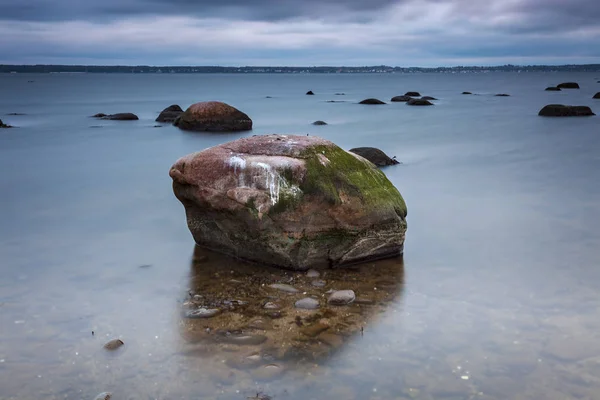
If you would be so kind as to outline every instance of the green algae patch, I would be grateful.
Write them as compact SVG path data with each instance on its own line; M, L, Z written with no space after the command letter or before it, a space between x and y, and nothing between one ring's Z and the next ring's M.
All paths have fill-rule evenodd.
M384 208L391 206L400 217L406 217L407 211L406 205L400 193L379 169L336 146L318 145L305 150L300 156L306 161L306 174L299 187L306 194L319 195L324 196L326 200L332 204L341 204L343 195L355 196L361 199L364 205L372 209Z

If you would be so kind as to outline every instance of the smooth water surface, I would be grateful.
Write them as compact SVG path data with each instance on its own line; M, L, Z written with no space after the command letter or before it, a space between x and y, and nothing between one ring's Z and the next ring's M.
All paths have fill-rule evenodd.
M100 392L111 391L114 399L243 399L268 395L275 399L600 399L600 117L554 119L536 116L540 108L551 103L586 105L600 113L598 74L528 73L487 74L293 75L136 75L98 74L0 75L0 119L18 128L0 130L0 399L92 399ZM404 258L366 264L348 271L322 271L320 288L303 274L246 265L193 247L182 206L173 195L168 170L178 157L237 138L266 133L307 134L328 138L342 147L376 146L404 163L383 170L408 202L408 230ZM254 131L236 134L188 133L153 121L168 104L188 105L202 100L223 100L249 114L254 121ZM438 98L433 107L411 107L399 102L375 107L355 104L368 96L386 100L413 90ZM354 289L360 301L348 306L326 306L329 289ZM188 319L184 313L191 302L223 311L210 319ZM88 116L97 113L135 112L141 120L132 122L94 120ZM322 304L318 311L295 310L294 301L312 295ZM582 89L545 92L543 88L565 81L578 81ZM268 287L273 283L288 283L301 291L292 295ZM126 344L112 353L103 348L104 342L119 337ZM279 303L278 314L263 308L265 302ZM314 120L327 120L328 126L311 126Z

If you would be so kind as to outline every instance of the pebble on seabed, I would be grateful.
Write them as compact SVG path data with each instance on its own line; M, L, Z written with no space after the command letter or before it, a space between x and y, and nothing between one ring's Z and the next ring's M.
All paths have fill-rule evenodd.
M273 289L274 289L288 293L297 293L300 291L299 290L290 285L284 284L272 284L268 286Z
M104 345L104 348L108 350L115 350L121 347L124 343L122 340L118 339L115 339L111 340Z
M295 307L300 309L304 309L313 310L319 308L319 301L315 299L308 297L299 300L295 302Z
M221 311L219 309L215 309L199 308L200 309L190 310L186 311L184 314L186 318L196 319L205 318L210 318L220 314Z
M346 305L351 303L355 301L356 296L353 290L341 290L333 292L329 297L328 303L332 305Z
M306 276L310 278L318 278L320 275L319 271L312 269L311 269L307 271Z
M108 392L103 392L99 394L93 399L96 400L110 400L112 397L112 393Z

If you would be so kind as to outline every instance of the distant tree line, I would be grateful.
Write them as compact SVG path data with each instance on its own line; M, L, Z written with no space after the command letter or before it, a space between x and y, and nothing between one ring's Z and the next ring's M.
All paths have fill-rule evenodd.
M446 73L469 72L517 72L554 71L581 72L588 71L593 72L600 71L600 64L586 64L582 65L562 65L558 66L536 65L471 66L439 67L432 68L414 67L369 66L355 67L336 66L306 67L249 66L241 67L207 66L106 66L84 65L0 65L0 73L139 73L255 73L424 73L439 72Z

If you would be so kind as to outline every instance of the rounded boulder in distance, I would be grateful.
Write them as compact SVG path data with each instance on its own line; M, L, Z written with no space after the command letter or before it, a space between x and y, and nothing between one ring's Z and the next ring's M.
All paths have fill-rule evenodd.
M372 147L360 147L351 149L349 151L358 155L366 159L371 162L377 166L382 166L395 165L400 163L396 160L387 156L382 150Z
M314 92L311 90L307 92L306 95L314 95Z
M174 124L183 130L196 131L219 132L246 131L252 129L253 122L248 115L233 107L225 103L216 101L194 103L183 113L177 118Z
M562 90L558 87L552 86L550 87L548 87L544 90L547 91L560 91Z
M591 116L595 115L592 111L590 107L584 106L571 106L556 104L550 104L552 105L547 105L540 110L538 114L539 116L552 117L566 117L587 116Z
M413 97L403 95L401 96L396 96L391 99L391 102L407 102L413 99L411 98Z
M378 99L373 98L369 98L369 99L362 100L359 104L376 105L381 105L386 104L386 103Z
M561 89L580 89L580 87L578 83L574 82L565 82L560 84L556 86Z
M157 122L172 123L184 112L179 105L171 105L163 110L156 119L155 121Z
M430 106L435 105L427 100L419 99L413 99L409 101L405 104L412 106Z
M405 96L415 97L419 97L421 96L419 92L411 91L405 93Z

